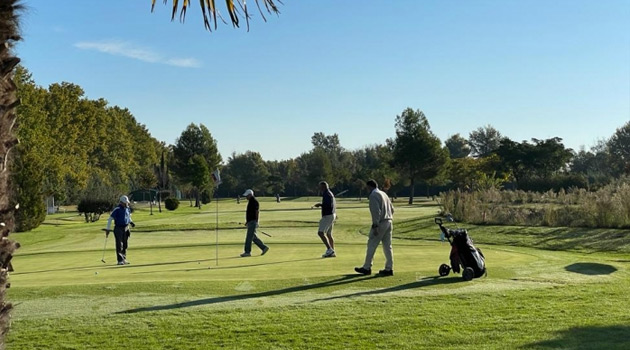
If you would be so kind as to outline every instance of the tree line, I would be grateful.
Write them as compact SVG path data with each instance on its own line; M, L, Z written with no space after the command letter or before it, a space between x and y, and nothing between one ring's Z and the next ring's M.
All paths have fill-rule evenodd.
M382 144L374 144L353 150L344 149L337 134L314 133L311 139L312 148L293 159L267 161L255 150L231 154L225 161L218 152L217 142L204 124L189 124L172 146L154 139L145 126L139 123L128 109L109 105L105 99L89 100L80 86L70 83L55 83L46 88L36 85L30 73L23 67L18 67L15 79L22 103L18 110L19 117L18 134L21 142L15 149L17 156L13 166L12 186L21 207L17 215L17 229L23 231L37 227L46 216L44 197L54 196L58 203L75 204L86 198L98 198L114 202L118 194L140 189L154 189L159 195L158 202L177 191L194 201L194 205L200 207L215 197L236 197L246 188L251 188L261 195L301 196L318 194L318 181L327 180L334 192L357 197L366 195L366 180L374 179L393 196L408 196L410 205L416 195L433 195L452 189L471 191L503 188L542 191L576 188L597 189L630 172L630 122L620 127L609 139L601 141L589 150L575 151L564 146L560 137L517 142L505 137L489 124L474 130L466 138L456 133L443 142L432 132L427 118L421 110L407 108L394 118L395 134ZM211 175L216 168L221 170L222 185L215 191Z

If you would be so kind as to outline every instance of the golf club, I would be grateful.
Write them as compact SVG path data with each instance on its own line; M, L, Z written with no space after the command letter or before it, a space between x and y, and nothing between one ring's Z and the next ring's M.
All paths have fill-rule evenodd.
M102 257L101 262L106 263L106 261L104 259L105 252L108 236L109 235L106 235L105 242L104 244ZM101 229L106 232L108 231L105 229Z
M265 235L269 237L273 237L271 235L261 230L258 230L258 232L260 232ZM240 222L237 224L242 225L244 224Z
M348 190L347 188L346 190L344 190L336 194L335 196L339 196L344 194L349 191Z

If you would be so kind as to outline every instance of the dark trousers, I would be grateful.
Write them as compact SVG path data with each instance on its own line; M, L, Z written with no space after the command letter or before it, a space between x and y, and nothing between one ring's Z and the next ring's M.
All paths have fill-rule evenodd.
M262 240L260 240L256 234L257 224L258 223L254 220L247 222L247 231L245 243L244 248L244 252L251 253L252 242L262 250L266 247Z
M128 226L116 226L114 229L114 233L116 244L116 254L118 263L126 261L126 252L128 245L128 239L129 235Z

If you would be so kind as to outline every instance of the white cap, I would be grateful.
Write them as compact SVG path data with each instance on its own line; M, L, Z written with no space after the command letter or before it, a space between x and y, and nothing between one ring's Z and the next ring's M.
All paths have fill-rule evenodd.
M250 189L248 189L243 193L242 197L243 196L247 197L246 196L250 195L254 196L254 191Z
M128 203L126 204L130 203L130 202L127 196L124 195L120 197L119 202L124 203Z

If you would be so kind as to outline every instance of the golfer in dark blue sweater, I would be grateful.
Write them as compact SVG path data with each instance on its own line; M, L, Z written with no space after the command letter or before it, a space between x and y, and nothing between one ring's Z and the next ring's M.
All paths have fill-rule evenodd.
M121 265L130 264L126 259L126 252L128 245L128 239L130 235L129 226L135 227L135 224L131 220L131 215L129 205L130 203L128 197L123 195L119 200L119 204L112 212L108 219L107 226L105 230L107 237L111 230L111 222L114 221L114 234L116 242L116 248L117 264Z

